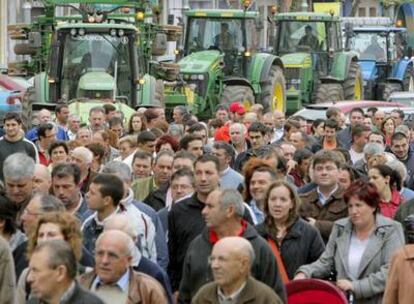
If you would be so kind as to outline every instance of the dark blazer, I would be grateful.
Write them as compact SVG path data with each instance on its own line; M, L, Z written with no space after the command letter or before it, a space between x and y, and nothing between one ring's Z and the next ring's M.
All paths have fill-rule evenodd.
M65 301L59 303L62 304L105 304L102 300L92 293L84 289L76 282L75 284L75 288L74 292L70 298ZM37 298L31 298L25 303L30 304L39 304L43 303Z

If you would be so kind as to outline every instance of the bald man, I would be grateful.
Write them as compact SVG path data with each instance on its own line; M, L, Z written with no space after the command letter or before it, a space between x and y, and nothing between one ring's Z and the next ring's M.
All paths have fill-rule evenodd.
M135 244L131 249L131 253L132 257L131 265L134 270L138 272L141 272L157 280L163 287L167 294L169 304L173 304L172 291L171 286L167 275L166 274L159 265L144 257ZM104 224L104 231L114 230L118 230L123 232L127 234L136 245L137 241L138 235L136 226L138 222L133 220L129 215L125 214L116 214L108 219Z
M37 114L38 125L48 123L54 122L52 120L52 115L50 111L46 109L41 109ZM61 127L56 125L57 129L56 130L56 140L61 140L66 141L70 140L66 130ZM34 142L39 139L38 138L38 127L34 127L26 133L26 138L33 142Z
M109 230L102 233L98 238L96 242L95 259L96 262L94 271L82 275L79 279L80 284L85 288L90 290L101 298L106 304L115 303L139 302L146 303L167 303L167 299L166 294L162 286L154 279L144 274L136 272L130 267L132 259L132 247L134 246L130 236L123 231L115 230Z
M226 237L219 240L214 246L209 261L213 275L214 281L203 286L197 293L193 299L192 304L211 303L216 303L230 301L233 303L245 303L249 302L257 304L263 303L283 303L274 291L266 285L250 276L250 270L256 257L252 246L249 241L241 237Z
M41 164L36 164L35 167L33 185L34 183L34 189L35 191L44 193L48 194L51 186L52 181L50 172L47 167Z

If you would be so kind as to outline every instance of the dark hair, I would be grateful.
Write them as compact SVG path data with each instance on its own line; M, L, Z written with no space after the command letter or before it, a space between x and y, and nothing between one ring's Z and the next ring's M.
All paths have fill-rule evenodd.
M191 134L198 131L206 131L206 129L204 125L200 123L194 123L196 124L191 125L188 130L187 130L189 134Z
M147 109L144 113L144 115L148 123L149 123L153 120L157 119L159 116L158 111L157 113L156 109L150 108L151 109Z
M156 141L157 137L155 136L153 132L145 130L140 132L137 138L137 145L140 145L148 143L146 142Z
M42 125L41 123L37 130L38 138L39 139L46 136L46 131L48 131L53 130L55 126L51 123L43 123Z
M220 173L220 167L218 158L216 156L209 154L205 154L197 158L197 159L194 163L194 168L197 164L198 163L202 163L213 162L218 173L219 171Z
M386 119L385 117L381 124L381 130L385 135L385 130L384 128L386 123L390 120L393 122L394 128L394 133L395 131L396 125L395 120L391 117L387 117Z
M395 188L399 191L401 190L402 183L402 179L399 173L398 172L387 165L383 164L379 164L372 167L371 166L370 170L373 169L379 170L378 171L382 177L386 177L389 176L390 178L389 184L391 191L394 187Z
M217 111L223 110L227 112L227 113L229 112L227 107L226 106L222 104L218 104L215 109L215 112L219 112Z
M376 107L370 107L365 111L369 112L373 112L374 115L378 110L378 108Z
M94 157L97 156L98 156L98 160L101 161L103 158L105 154L105 150L104 146L100 143L91 143L84 146L92 152Z
M16 215L16 210L14 205L6 196L0 195L0 220L4 220L4 225L3 232L9 235L13 235L17 230Z
M128 124L128 134L134 134L134 131L132 126L133 118L136 117L140 117L142 125L141 128L140 132L147 129L147 123L146 119L144 115L138 112L134 112L129 119Z
M218 149L224 150L227 155L228 156L229 156L233 159L235 155L235 151L233 146L228 143L224 141L215 141L213 145L213 148Z
M335 153L339 154L339 157L343 157L344 161L348 164L352 164L351 156L349 152L350 151L344 148L338 147L332 150ZM342 162L340 159L340 164L342 164Z
M150 152L139 150L137 151L136 151L134 155L133 154L132 164L134 163L136 159L150 159L151 165L152 165L153 160L153 156Z
M376 212L379 212L380 197L378 192L375 186L367 181L359 179L353 182L352 182L348 189L344 193L344 201L348 204L351 198L355 197L364 202L371 207L376 208Z
M20 114L15 112L7 112L4 117L3 121L4 123L9 120L15 120L18 124L22 124L22 120Z
M53 151L57 148L59 147L63 147L67 155L68 153L69 155L69 148L66 142L64 141L55 141L51 143L48 148L48 155L51 156Z
M331 119L326 119L328 120L325 120L324 128L325 130L327 126L328 127L332 129L336 129L335 130L338 128L338 125L336 121Z
M394 140L399 140L404 139L408 140L407 136L403 133L401 132L397 132L393 134L391 138L391 145Z
M112 112L116 111L116 107L113 105L109 103L107 103L102 106L104 110L105 115L107 115L111 112Z
M190 152L183 150L176 152L174 156L174 160L177 159L182 158L186 159L190 159L193 163L196 161L196 157Z
M171 177L171 184L173 180L183 177L188 177L190 181L190 183L194 186L195 181L194 172L187 168L181 168L173 173Z
M310 158L314 155L309 149L305 148L303 149L296 150L293 156L293 160L299 164L299 166L302 162L302 161Z
M99 185L99 191L102 197L107 197L107 196L111 197L114 206L118 206L120 202L124 195L124 186L122 180L117 176L113 174L100 173L93 179L92 183Z
M350 112L350 116L353 114L351 113L358 112L363 116L364 116L364 110L363 112L362 108L358 107L353 107L355 108L352 108Z
M371 131L368 136L368 139L372 134L379 135L382 137L383 141L384 144L385 142L385 136L381 131L375 130L373 131Z
M265 125L259 122L253 122L248 129L248 133L251 132L259 132L264 136L269 132L269 128Z
M59 178L72 177L75 184L76 185L78 185L80 181L81 175L80 169L78 165L71 163L64 163L54 166L51 175L53 180L54 176L55 177Z
M165 134L158 138L158 139L156 143L155 150L157 153L159 152L162 145L166 144L170 144L171 147L174 152L178 151L179 147L179 143L178 142L173 136L166 134Z
M335 116L340 114L341 112L342 111L338 108L334 107L329 107L326 112L325 114L327 119L331 119L332 116Z
M313 121L312 124L311 128L313 135L316 131L316 128L323 123L325 127L325 120L321 119L317 119Z
M116 125L122 125L123 127L123 122L121 118L116 116L115 116L110 119L109 118L108 124L109 128L110 128Z
M328 150L321 150L314 154L312 161L313 163L313 169L318 164L329 162L334 162L338 169L341 163L341 162L339 158L336 154L335 152Z
M353 126L352 125L351 131L351 135L352 141L353 143L354 137L358 137L362 135L365 131L366 132L370 131L370 128L362 124L357 124Z
M390 112L393 113L393 112L398 114L400 119L404 119L405 115L404 111L401 109L394 109Z
M68 104L64 103L60 103L56 105L55 109L55 113L60 113L62 109L69 108Z
M286 133L289 133L292 128L300 129L300 123L298 121L294 120L291 118L289 118L286 122L283 128Z
M180 143L180 149L187 150L190 142L197 140L202 141L202 138L199 136L195 134L187 134L181 139L179 145Z
M251 157L246 163L243 167L243 174L245 178L244 197L245 201L250 201L252 197L250 193L249 186L251 180L254 173L257 172L269 172L273 179L277 179L277 173L275 169L270 165L268 161L254 157Z

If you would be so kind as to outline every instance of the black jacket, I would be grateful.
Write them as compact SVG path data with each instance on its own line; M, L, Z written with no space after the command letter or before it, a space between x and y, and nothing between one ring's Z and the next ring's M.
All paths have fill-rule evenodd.
M352 138L351 127L350 125L343 129L341 131L337 132L337 139L343 148L347 149L351 149L350 148L352 144Z
M240 153L237 157L234 163L233 169L239 172L242 172L244 164L252 157L256 156L256 155L252 149L249 149L245 151Z
M65 301L59 302L62 304L105 304L102 300L92 293L84 289L76 282L75 285L75 289L73 293L70 298ZM31 298L25 303L30 304L39 304L43 303L43 302L36 298Z
M188 250L184 263L182 280L180 286L178 303L190 303L192 299L200 288L208 282L214 281L208 261L208 257L210 256L213 246L209 239L209 229L205 228L202 233L192 241ZM255 252L255 260L252 266L251 273L253 277L269 286L278 294L280 298L286 301L286 296L284 286L280 276L274 256L270 248L264 239L260 237L254 227L248 224L242 236L251 243Z
M197 193L194 193L191 197L183 200L173 205L168 215L168 245L170 261L168 268L168 274L170 278L173 291L177 291L181 280L183 264L186 253L191 241L201 233L205 226L205 222L202 216L201 212L204 207L204 203L197 198ZM244 217L249 223L253 222L247 209L246 208Z
M166 195L169 187L169 183L162 185L157 189L154 190L149 193L147 197L143 200L143 202L151 207L156 211L158 211L166 206Z
M302 219L298 219L288 230L286 235L282 242L281 247L279 248L289 279L293 279L295 273L300 266L311 263L318 259L325 249L325 246L318 230ZM256 226L257 232L267 241L270 237L277 245L277 241L269 234L268 229L264 223L263 223Z

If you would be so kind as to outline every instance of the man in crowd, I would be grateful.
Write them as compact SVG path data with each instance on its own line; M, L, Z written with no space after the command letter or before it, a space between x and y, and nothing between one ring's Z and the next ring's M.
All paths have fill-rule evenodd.
M66 242L62 240L47 240L39 243L34 250L31 256L27 281L30 285L30 290L33 297L26 303L30 304L43 303L80 303L101 304L105 303L96 296L80 287L76 280L77 272L77 262L73 251L70 245Z
M153 158L152 154L146 151L137 151L133 156L132 163L132 167L134 180L137 179L149 177L152 175Z
M235 155L234 148L229 144L223 141L216 141L213 146L212 154L218 158L220 166L220 186L226 188L230 188L237 189L242 186L244 181L244 177L239 173L230 167Z
M230 236L240 236L248 240L252 246L257 258L251 267L252 276L264 283L274 290L284 299L286 298L284 288L273 253L265 240L261 238L253 227L242 219L244 212L243 198L237 190L233 189L216 189L208 195L205 205L202 212L206 225L201 235L197 236L189 246L184 263L183 272L179 293L179 303L188 303L197 292L201 286L207 282L212 281L211 273L209 272L208 261L213 245L222 238Z
M354 164L358 161L364 158L364 155L363 150L368 141L368 136L370 132L370 129L364 125L360 124L358 124L353 127L351 131L352 137L352 143L350 148L349 151L352 163Z
M70 163L76 164L79 168L81 173L80 182L81 191L85 194L88 190L90 184L97 174L97 173L91 170L92 163L93 159L93 153L88 149L84 147L77 147L71 152L70 157Z
M39 163L48 167L50 159L50 155L48 155L48 148L51 143L55 141L56 141L56 127L54 124L50 123L44 123L46 124L41 124L38 128L38 138L36 142L36 144L38 152Z
M67 132L68 130L68 123L70 112L68 105L69 104L64 103L60 103L56 105L55 109L55 113L57 126L61 128Z
M102 130L105 128L106 121L105 118L105 110L103 107L97 106L92 108L91 108L89 112L89 119L88 117L89 123L89 127L93 134L97 131Z
M202 156L204 152L203 147L203 140L200 136L196 135L192 135L188 134L190 135L185 135L180 141L180 148L181 150L189 152L193 154L196 158Z
M234 147L236 154L235 152L235 157L236 157L241 153L245 151L250 148L250 142L245 138L246 129L244 125L240 123L232 123L229 128L230 144Z
M411 188L409 189L414 189L414 151L412 151L410 147L408 138L402 133L394 133L391 139L391 150L398 160L402 162L405 165L409 179L406 183L406 187Z
M362 109L360 108L353 108L350 113L349 115L350 121L350 125L345 128L337 133L337 138L340 143L345 149L349 149L351 147L352 143L352 135L351 131L353 127L357 124L362 124L363 122L364 117L364 113Z
M70 114L68 120L68 128L67 132L69 139L70 140L74 140L78 131L80 127L80 121L81 123L79 116L74 114Z
M184 106L178 105L180 106L175 106L173 110L173 114L172 118L173 118L175 124L183 124L183 118L186 113L188 113L187 108Z

